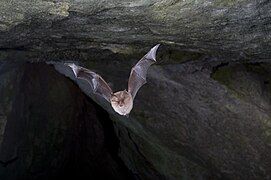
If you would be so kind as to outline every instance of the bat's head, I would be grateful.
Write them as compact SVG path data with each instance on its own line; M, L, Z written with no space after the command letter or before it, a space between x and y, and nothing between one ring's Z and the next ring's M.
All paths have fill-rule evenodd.
M121 115L125 115L129 114L132 109L133 105L133 99L130 93L125 90L124 91L120 91L113 94L110 100L111 104L113 108L117 113Z

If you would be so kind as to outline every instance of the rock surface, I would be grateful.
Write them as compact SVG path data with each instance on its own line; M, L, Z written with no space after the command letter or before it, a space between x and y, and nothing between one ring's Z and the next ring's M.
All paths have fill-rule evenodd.
M64 56L66 51L66 58L73 58L68 56L72 54L78 58L82 57L78 55L78 50L84 50L93 48L102 49L108 49L114 52L129 54L148 49L152 44L160 43L174 47L178 49L193 51L211 55L222 56L227 59L242 60L264 61L270 59L271 53L271 27L270 23L271 13L271 4L269 0L196 0L198 1L190 0L183 1L177 0L139 0L135 1L125 0L126 1L106 0L102 1L98 0L87 1L83 0L67 0L55 1L51 0L33 1L23 0L19 1L9 0L2 0L0 3L0 47L3 49L10 49L18 48L24 51L26 50L34 52L29 56L37 60L43 60L47 58L46 54L50 53ZM52 60L52 55L47 59ZM46 57L41 57L41 54Z
M35 178L63 175L63 170L74 169L73 177L88 176L110 176L117 179L271 179L271 13L271 2L267 0L192 0L180 1L176 0L100 1L67 0L57 1L18 1L2 0L0 5L0 161L15 160L9 165L0 168L0 177L14 178L19 176ZM142 87L135 100L134 108L128 118L117 115L105 101L91 93L89 85L81 80L76 80L70 69L62 65L64 61L74 62L93 70L102 75L115 91L127 88L127 82L131 67L156 43L162 43L158 51L157 64L151 67L148 73L148 84ZM94 158L99 158L98 164L91 163ZM27 65L26 61L36 63ZM87 98L80 89L92 99ZM13 169L18 173L12 174ZM102 166L104 172L99 171ZM53 69L53 64L58 73ZM76 137L81 137L78 142Z
M76 80L71 70L62 65L55 65L58 71L75 80L83 91L99 103L112 114L112 119L117 122L115 126L121 143L120 154L122 158L131 169L140 175L144 174L141 178L152 177L170 179L198 179L220 178L233 179L245 179L270 178L270 153L271 148L270 144L271 94L270 77L271 69L269 64L239 64L222 66L212 71L203 67L199 70L193 69L200 66L201 62L197 61L180 65L172 65L154 66L150 69L148 77L148 84L140 90L135 101L134 108L128 119L118 116L113 112L111 107L98 97L92 94L88 84L81 80ZM163 175L158 176L149 169L154 169ZM118 82L118 77L111 73L114 82ZM138 164L143 164L152 168L139 167ZM137 154L140 158L131 157L131 154Z

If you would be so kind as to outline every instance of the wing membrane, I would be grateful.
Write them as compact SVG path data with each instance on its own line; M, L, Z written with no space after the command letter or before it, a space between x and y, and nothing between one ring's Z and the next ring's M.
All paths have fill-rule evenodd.
M99 95L106 99L109 103L113 92L112 91L112 90L106 82L101 76L94 72L82 67L78 66L74 64L64 64L66 65L72 68L72 69L74 73L77 78L85 80L91 85L93 92L94 93Z
M128 93L129 91L134 99L139 89L147 82L146 80L147 72L150 66L156 62L156 52L160 44L158 44L152 48L143 58L139 60L137 64L132 68L129 79L128 84Z

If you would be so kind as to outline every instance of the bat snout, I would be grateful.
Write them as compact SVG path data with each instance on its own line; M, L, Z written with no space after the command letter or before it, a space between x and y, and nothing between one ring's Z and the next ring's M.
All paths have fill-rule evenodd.
M125 105L122 103L120 103L119 106L122 107Z
M121 115L125 115L129 114L132 109L133 105L133 102L132 101L126 102L128 101L117 101L113 102L112 100L111 104L113 108L115 111L116 112Z

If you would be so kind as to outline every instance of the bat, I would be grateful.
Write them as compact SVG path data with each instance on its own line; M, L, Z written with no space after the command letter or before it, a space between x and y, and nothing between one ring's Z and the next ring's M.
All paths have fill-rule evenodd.
M128 90L119 91L114 93L105 80L101 76L94 72L88 69L78 66L73 63L65 63L65 65L69 66L72 70L76 78L85 80L90 84L91 88L95 94L99 95L109 102L110 102L112 107L118 114L127 116L131 111L133 107L133 101L139 89L147 82L146 80L147 72L150 66L156 62L156 52L160 44L155 45L145 56L138 61L136 65L132 67L129 78L128 83Z

